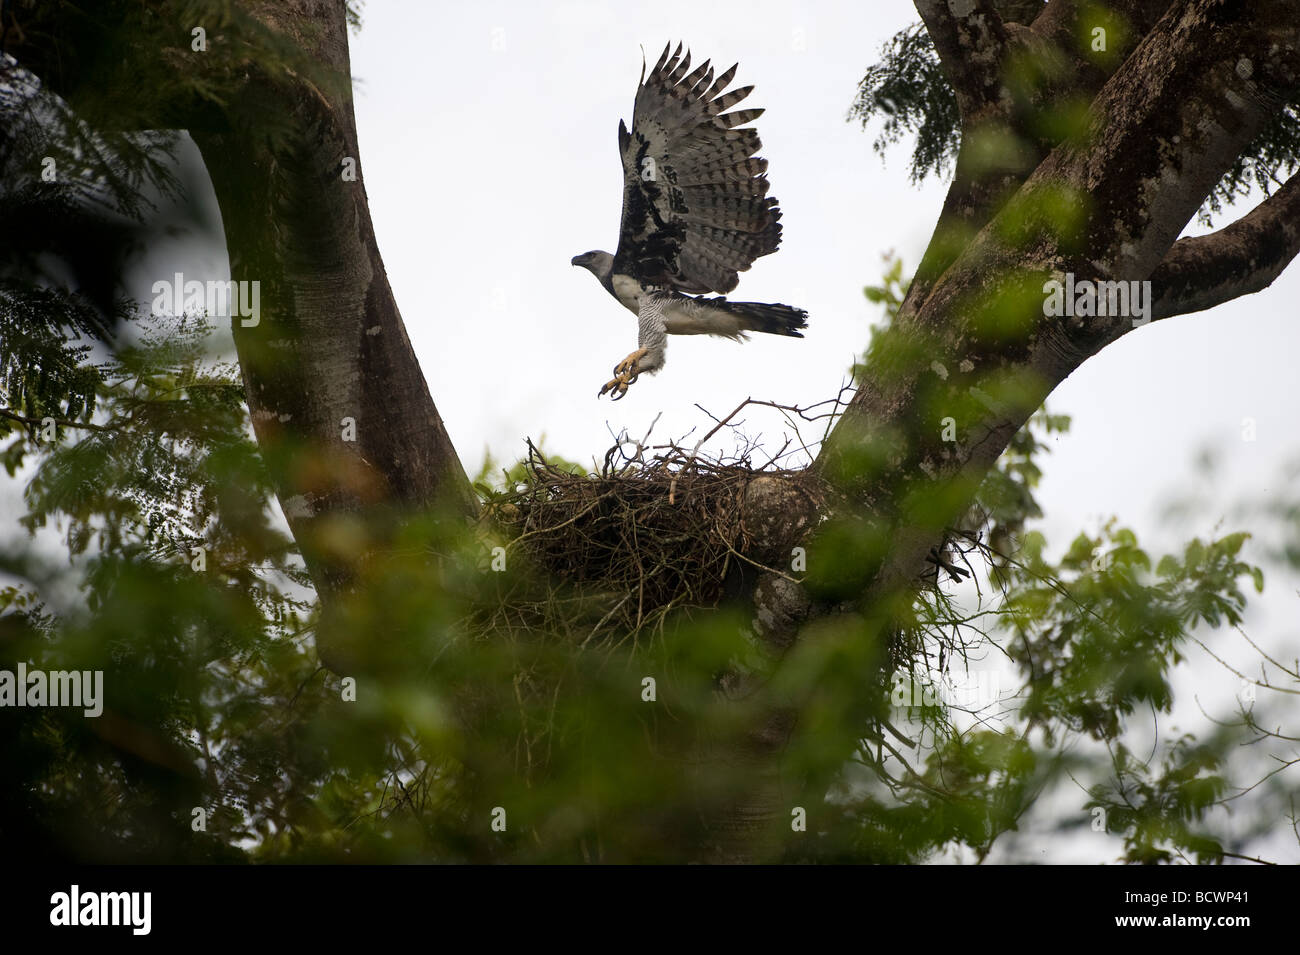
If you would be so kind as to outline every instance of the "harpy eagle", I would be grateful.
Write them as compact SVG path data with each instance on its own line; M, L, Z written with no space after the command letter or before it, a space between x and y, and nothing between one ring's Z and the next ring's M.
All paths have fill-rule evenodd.
M754 156L762 144L754 128L736 129L760 116L763 109L725 111L747 97L752 86L723 92L734 76L738 63L716 78L707 60L690 73L690 52L683 56L681 43L670 56L670 42L647 78L643 68L634 106L631 132L619 121L619 146L624 174L623 210L617 252L591 251L574 257L571 264L586 267L619 302L639 316L639 348L613 368L615 377L598 392L620 399L641 373L654 373L664 366L667 334L711 334L743 342L748 331L802 338L807 312L787 305L728 301L725 297L701 297L709 292L729 293L757 258L776 251L782 234L777 199L767 196L766 160Z

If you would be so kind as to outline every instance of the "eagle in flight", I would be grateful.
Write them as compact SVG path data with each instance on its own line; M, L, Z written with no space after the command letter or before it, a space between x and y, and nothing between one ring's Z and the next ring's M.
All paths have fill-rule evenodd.
M762 144L754 128L737 128L758 118L763 109L727 110L749 96L752 85L723 93L735 74L738 63L716 78L707 60L690 73L690 53L679 46L670 56L670 42L647 78L643 68L634 106L631 132L620 120L619 145L624 175L623 210L617 252L590 251L572 258L572 265L586 267L619 302L639 317L638 349L614 367L614 377L598 392L619 400L642 373L656 373L665 363L666 335L707 334L743 341L749 331L803 338L807 312L787 305L729 301L724 297L702 297L710 292L729 293L757 258L776 251L782 234L777 199L767 196L766 160L754 156Z

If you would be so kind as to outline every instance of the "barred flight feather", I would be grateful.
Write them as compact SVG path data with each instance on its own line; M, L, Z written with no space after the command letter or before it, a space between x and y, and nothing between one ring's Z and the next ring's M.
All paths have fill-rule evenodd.
M781 239L780 212L775 198L768 197L767 162L755 155L762 143L754 128L739 128L763 115L760 107L727 112L752 92L752 85L725 91L737 72L737 64L716 76L709 59L691 69L691 53L669 43L648 74L643 71L634 105L631 129L620 121L619 144L624 170L624 205L619 245L614 257L614 270L644 283L683 292L730 291L738 282L738 273L749 269L757 258L775 252Z

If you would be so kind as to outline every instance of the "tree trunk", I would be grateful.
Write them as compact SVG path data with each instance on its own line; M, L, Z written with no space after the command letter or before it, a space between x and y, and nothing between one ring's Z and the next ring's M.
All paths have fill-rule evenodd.
M1298 186L1295 178L1242 221L1206 237L1174 242L1205 198L1282 103L1300 75L1300 28L1291 5L1277 2L1249 6L1217 0L1183 0L1170 4L1132 4L1155 25L1098 91L1081 141L1056 145L1021 180L1003 167L974 180L960 159L945 208L886 347L867 364L861 387L819 455L814 470L854 501L851 518L881 543L857 575L863 590L852 608L873 622L864 633L889 633L892 602L915 591L929 551L942 544L945 528L965 511L985 474L1052 389L1093 354L1135 328L1131 318L1045 318L1043 281L1070 272L1087 279L1152 281L1154 319L1195 311L1266 286L1297 253ZM917 0L956 91L967 137L974 126L1015 131L1018 121L999 75L1010 35L1024 37L1025 29L1004 30L991 3ZM846 608L826 606L767 574L756 595L757 618L784 622L771 641L787 646L818 637L819 619ZM774 793L799 791L798 779L776 787L765 778L775 772L789 734L765 732L767 766L758 760L753 798L738 800L731 832L749 820L782 818ZM1038 44L1062 41L1061 20L1079 14L1073 3L1053 0L1033 24ZM1082 221L1077 230L1049 214L1061 196ZM794 726L787 700L773 705L772 725ZM818 561L816 536L808 542L809 569ZM945 418L956 424L956 441L945 440ZM723 858L757 860L732 846ZM872 690L883 695L885 672Z
M355 562L381 547L390 512L441 505L449 515L473 516L478 504L425 382L393 296L376 243L362 177L350 85L350 67L344 4L331 0L249 6L268 24L310 50L319 63L346 81L335 88L323 88L302 77L280 78L250 70L229 115L270 115L288 127L281 142L272 144L266 128L255 126L192 130L212 179L222 214L234 280L261 282L261 316L255 327L234 323L235 339L258 443L275 470L281 505L325 603L350 580ZM321 659L343 672L359 665L362 647L322 646Z

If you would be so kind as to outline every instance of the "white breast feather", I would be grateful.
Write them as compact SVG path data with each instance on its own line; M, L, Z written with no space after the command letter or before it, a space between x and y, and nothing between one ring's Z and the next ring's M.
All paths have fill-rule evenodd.
M706 334L729 338L735 340L744 340L744 336L737 317L720 309L704 307L693 299L678 299L665 309L665 326L669 334L681 335Z
M620 274L616 274L611 277L611 282L616 297L624 306L634 313L638 312L638 302L642 289L639 282L628 276Z

